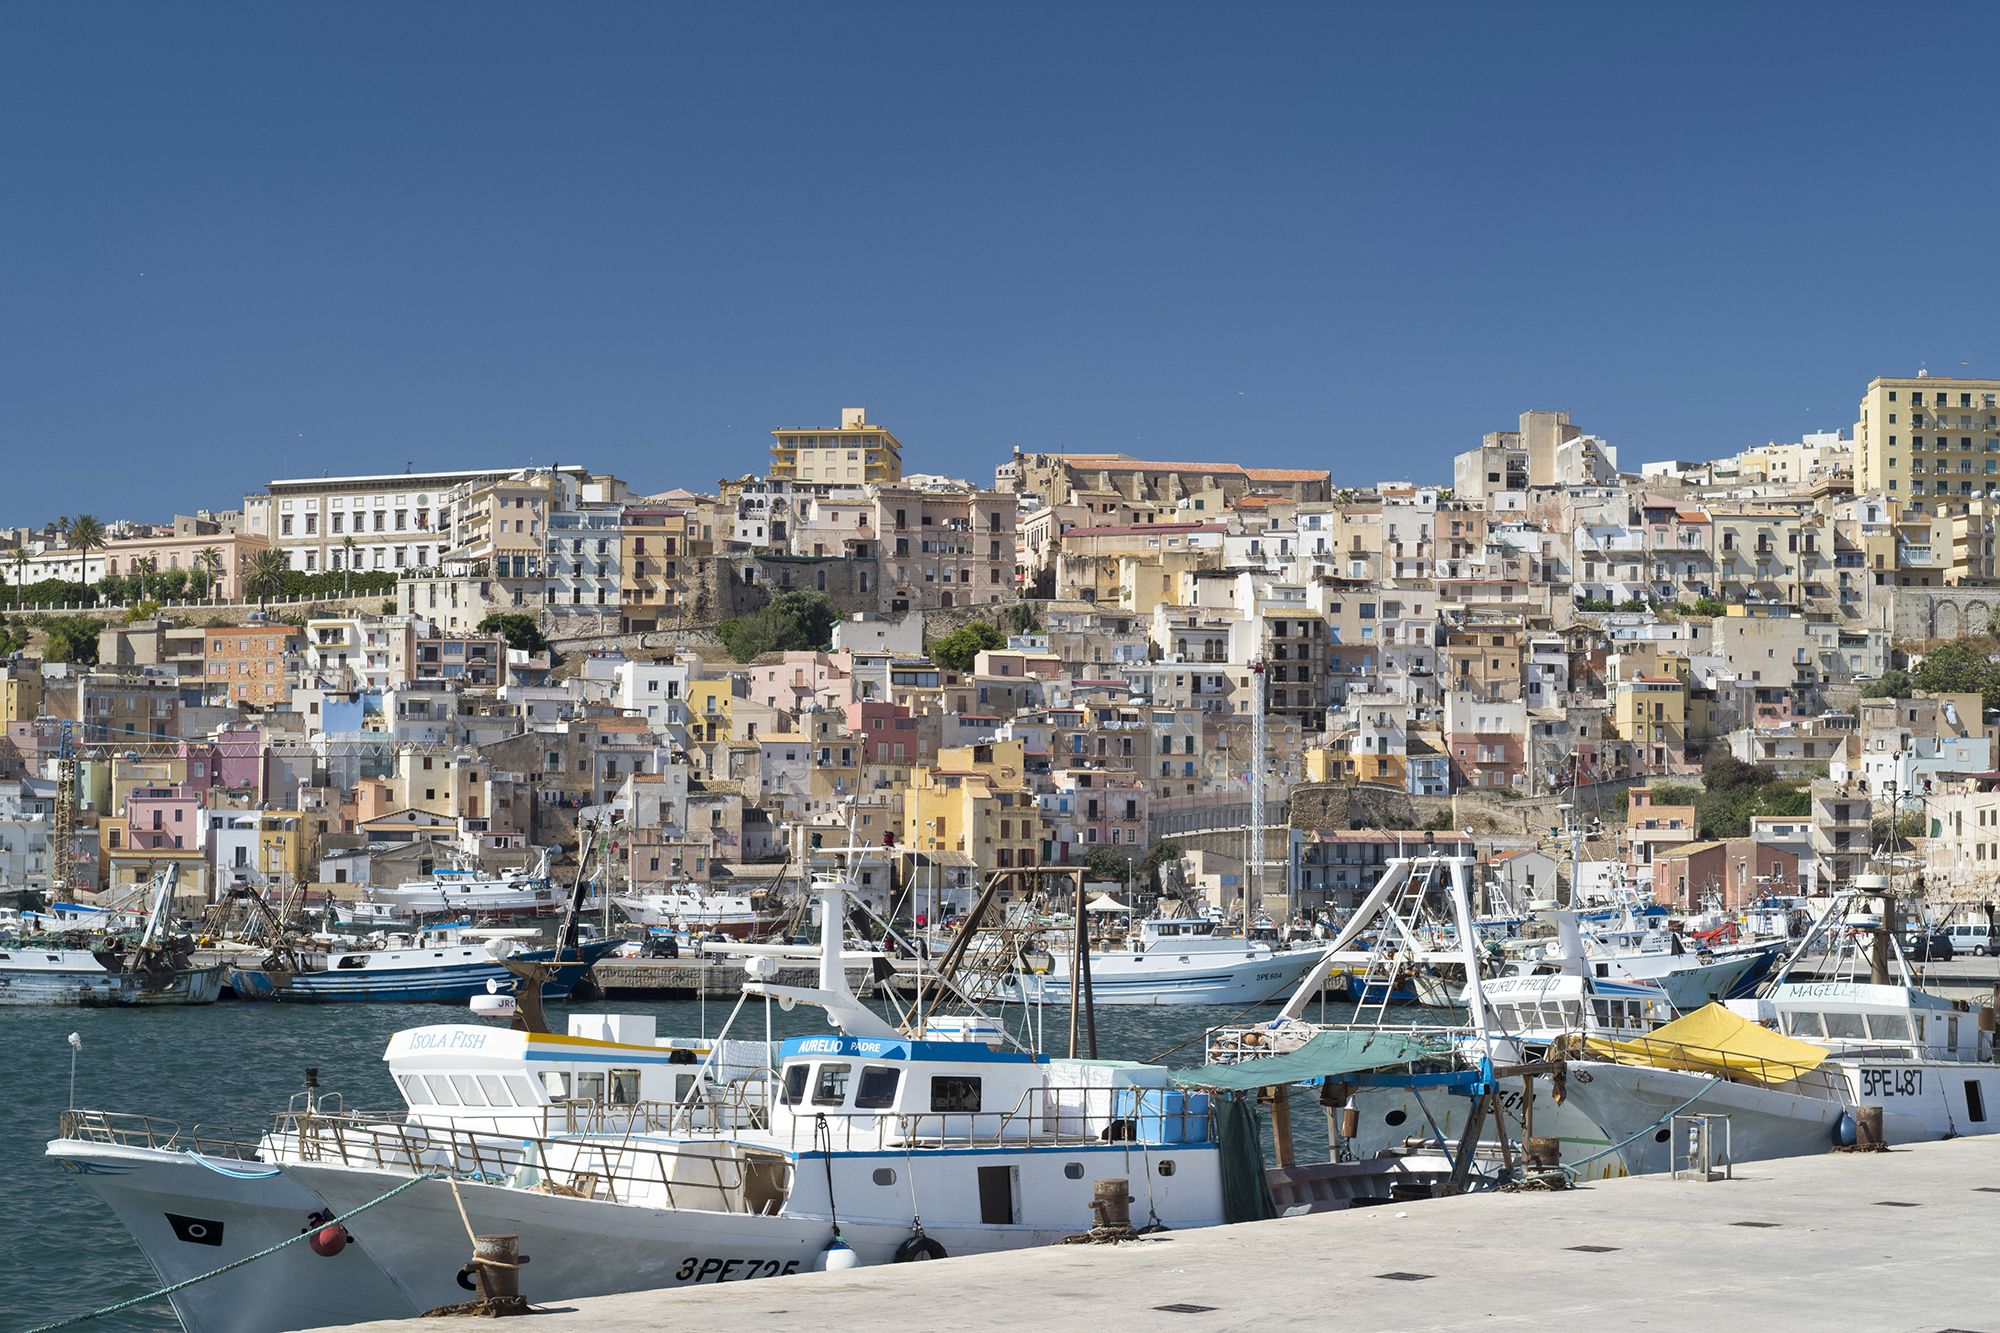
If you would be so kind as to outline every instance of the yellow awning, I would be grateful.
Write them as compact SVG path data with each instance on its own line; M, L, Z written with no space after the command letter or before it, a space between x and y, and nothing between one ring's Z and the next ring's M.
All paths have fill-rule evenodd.
M1588 1055L1622 1064L1710 1073L1773 1086L1793 1080L1820 1066L1827 1054L1819 1047L1776 1033L1744 1018L1715 1002L1662 1026L1645 1038L1621 1041L1589 1037L1583 1044Z

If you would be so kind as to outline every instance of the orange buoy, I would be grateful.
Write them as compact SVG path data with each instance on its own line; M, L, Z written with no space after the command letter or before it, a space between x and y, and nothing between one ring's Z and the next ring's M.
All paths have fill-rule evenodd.
M332 1257L341 1253L349 1242L350 1237L345 1228L337 1224L324 1226L310 1236L308 1244L314 1253L322 1257Z

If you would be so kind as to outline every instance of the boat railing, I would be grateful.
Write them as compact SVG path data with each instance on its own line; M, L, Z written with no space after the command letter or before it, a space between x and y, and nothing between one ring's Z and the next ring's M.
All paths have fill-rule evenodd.
M539 1135L472 1129L464 1126L355 1117L288 1113L278 1116L269 1144L281 1159L399 1172L439 1171L477 1183L621 1203L664 1203L666 1207L721 1212L764 1212L780 1206L789 1186L789 1164L776 1153L759 1154L722 1137L681 1143L638 1137L643 1128L602 1133Z
M197 1124L185 1129L179 1121L141 1114L74 1108L59 1113L58 1138L128 1148L197 1153L203 1156L239 1160L257 1160L259 1137L240 1134L231 1128Z
M281 1112L270 1131L262 1136L198 1125L189 1130L174 1120L140 1114L74 1109L61 1112L58 1137L70 1141L176 1153L189 1152L223 1161L275 1164L294 1162L407 1174L435 1171L476 1183L620 1203L637 1202L716 1212L772 1212L781 1207L790 1187L790 1166L780 1153L745 1148L723 1137L676 1144L622 1133L617 1137L524 1134L517 1129L495 1130L409 1121L362 1113Z
M879 1151L892 1148L917 1151L981 1148L1011 1148L1131 1142L1143 1146L1214 1142L1217 1132L1212 1102L1205 1094L1157 1087L1091 1088L1036 1088L1027 1089L1013 1107L1003 1111L876 1112L847 1109L820 1111L806 1103L792 1108L786 1142L792 1150ZM823 1120L830 1132L823 1138L818 1127Z

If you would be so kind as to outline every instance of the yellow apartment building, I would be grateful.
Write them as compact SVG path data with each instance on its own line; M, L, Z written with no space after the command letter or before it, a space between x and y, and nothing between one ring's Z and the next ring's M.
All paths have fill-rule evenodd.
M904 847L917 852L961 852L970 856L981 873L995 869L1031 866L1038 864L1045 836L1040 806L1024 779L1025 743L1019 740L941 749L936 764L916 767L904 796Z
M770 478L800 485L835 486L894 485L902 480L901 444L890 431L866 420L866 408L842 408L840 427L777 428L772 431Z
M1869 383L1860 404L1855 436L1857 492L1881 492L1907 504L1912 513L1949 513L1975 497L2000 488L2000 380L1920 375L1913 377L1878 377Z

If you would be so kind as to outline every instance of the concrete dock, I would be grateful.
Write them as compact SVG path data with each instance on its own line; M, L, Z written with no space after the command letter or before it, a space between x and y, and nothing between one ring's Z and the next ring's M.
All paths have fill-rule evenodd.
M1882 1154L1839 1154L1748 1164L1732 1179L1702 1183L1647 1176L1561 1192L1469 1196L1181 1233L1118 1246L1069 1246L917 1264L575 1300L539 1299L527 1270L523 1286L547 1313L534 1325L624 1333L679 1325L716 1333L767 1333L775 1326L857 1330L892 1319L901 1327L1018 1331L1024 1328L1274 1329L1324 1322L1361 1331L1544 1328L1831 1330L1940 1333L2000 1330L2000 1275L1990 1240L2000 1223L2000 1135L1913 1146ZM431 1320L371 1323L355 1329L437 1333Z

